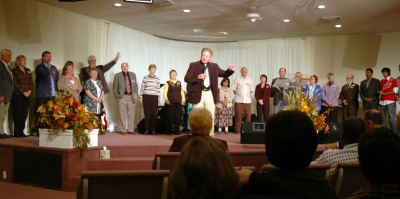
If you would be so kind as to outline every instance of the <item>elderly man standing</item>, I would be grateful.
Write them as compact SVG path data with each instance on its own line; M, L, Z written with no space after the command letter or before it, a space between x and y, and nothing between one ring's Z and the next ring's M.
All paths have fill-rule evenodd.
M213 119L212 123L214 124L215 111L215 105L219 100L218 77L229 77L234 73L235 67L233 64L229 65L228 69L224 71L215 63L210 62L212 58L213 53L211 49L207 48L203 48L201 52L201 59L198 61L190 63L189 69L187 71L184 80L187 84L188 102L193 104L193 108L204 108L210 111ZM213 124L210 132L210 136L214 137L214 126Z
M279 71L279 77L273 79L271 84L272 86L272 93L271 97L275 98L273 100L274 110L275 114L279 112L286 104L284 99L284 95L283 94L284 90L288 89L289 83L290 85L290 80L285 77L286 75L286 68L280 68Z
M335 78L333 73L328 73L327 78L328 76L328 82L322 86L322 101L321 112L324 112L330 109L330 113L327 117L327 123L336 123L338 118L338 102L340 95L340 89L339 85L334 82Z
M241 127L242 117L243 111L245 115L245 121L247 122L251 122L251 93L254 92L254 87L252 79L247 76L248 70L246 67L242 67L241 70L241 76L237 77L234 81L233 86L233 90L235 94L235 134L239 134Z
M120 53L118 52L113 60L105 65L96 65L97 61L95 56L94 55L90 55L88 58L88 62L89 66L87 67L82 68L79 75L79 78L83 86L86 81L86 80L90 79L90 75L89 74L90 68L97 68L98 72L98 78L102 83L102 85L104 89L104 94L108 94L109 93L109 89L107 83L105 79L104 74L105 73L115 65L118 60L120 56ZM83 100L83 97L85 92L84 89L81 93L81 100Z
M8 138L11 136L4 132L4 125L5 119L8 114L14 86L14 82L12 73L9 65L7 64L11 61L12 55L11 50L7 49L3 49L0 53L1 54L0 71L0 139Z
M134 100L136 100L138 95L138 88L137 81L135 73L128 71L129 67L128 63L124 62L121 65L122 72L115 74L114 78L113 89L114 95L117 100L118 104L120 119L120 131L123 135L127 133L132 134L134 131L134 127L135 105Z
M340 99L342 100L343 112L343 120L344 120L349 117L356 117L358 114L359 103L358 101L359 89L359 85L358 85L353 82L354 78L355 77L351 74L347 74L346 79L347 83L343 86L342 87L340 95Z

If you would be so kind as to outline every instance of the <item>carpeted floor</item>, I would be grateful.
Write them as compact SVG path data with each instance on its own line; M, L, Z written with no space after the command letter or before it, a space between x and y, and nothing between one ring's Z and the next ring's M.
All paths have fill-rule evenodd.
M35 187L34 186L22 185L13 183L3 182L0 181L0 198L5 199L75 199L76 197L76 192L67 192L48 189Z

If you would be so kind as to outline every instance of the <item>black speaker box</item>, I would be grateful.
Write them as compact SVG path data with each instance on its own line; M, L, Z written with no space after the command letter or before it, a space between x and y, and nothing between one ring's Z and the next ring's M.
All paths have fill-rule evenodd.
M340 140L340 130L341 128L339 123L330 123L329 126L329 130L327 133L323 132L319 132L318 135L319 139L319 143L322 144L332 143L336 142Z
M241 137L240 142L240 143L245 144L265 144L265 123L255 122L242 122L241 132L240 137Z

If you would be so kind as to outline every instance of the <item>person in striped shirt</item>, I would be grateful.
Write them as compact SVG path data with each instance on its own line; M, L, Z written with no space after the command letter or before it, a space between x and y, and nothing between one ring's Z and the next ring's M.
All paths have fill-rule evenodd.
M157 108L160 101L160 79L155 74L157 67L155 64L150 64L148 68L149 74L145 76L144 77L141 85L140 96L140 102L143 104L145 117L145 130L144 135L148 135L150 131L152 135L155 135L156 122L157 118Z

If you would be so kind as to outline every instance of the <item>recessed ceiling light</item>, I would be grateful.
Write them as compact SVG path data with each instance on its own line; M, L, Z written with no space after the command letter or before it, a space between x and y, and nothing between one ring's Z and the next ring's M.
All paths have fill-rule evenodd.
M288 19L284 19L283 22L290 22L290 20Z
M115 3L114 6L119 7L123 5L120 3Z
M325 5L320 5L319 4L318 9L324 9L325 7Z
M226 35L229 33L227 32L223 32L223 31L219 33Z
M190 9L183 9L183 12L186 13L190 13L191 12Z
M339 24L335 25L336 28L340 28L343 27Z
M200 29L193 29L193 32L197 33L195 32L200 32L202 30Z

